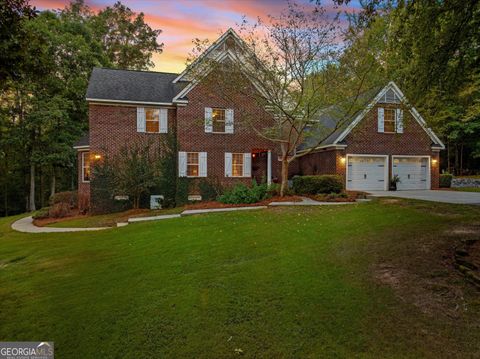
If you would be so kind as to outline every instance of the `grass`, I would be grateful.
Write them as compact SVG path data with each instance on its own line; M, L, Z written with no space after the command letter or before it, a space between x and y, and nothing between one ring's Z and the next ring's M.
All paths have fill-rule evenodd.
M391 199L371 203L317 208L285 208L195 216L155 222L146 222L94 233L25 234L11 231L10 223L19 217L0 218L0 341L54 340L57 357L63 358L116 358L120 357L217 358L252 357L269 358L472 358L480 354L480 333L478 329L480 306L478 293L451 268L448 260L450 251L459 241L451 228L479 224L480 208Z
M454 188L450 188L451 190L465 192L480 192L480 187L458 187Z

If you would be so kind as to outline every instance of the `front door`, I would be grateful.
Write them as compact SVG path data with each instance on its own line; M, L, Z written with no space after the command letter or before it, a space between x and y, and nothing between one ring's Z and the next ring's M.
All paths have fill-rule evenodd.
M252 153L252 178L255 179L258 184L268 181L267 180L268 151L262 150L253 150Z

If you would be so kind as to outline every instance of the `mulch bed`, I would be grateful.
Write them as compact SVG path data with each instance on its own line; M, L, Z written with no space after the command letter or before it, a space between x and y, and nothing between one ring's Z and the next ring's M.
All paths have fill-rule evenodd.
M272 202L301 202L302 200L300 196L288 196L282 197L276 196L260 202L249 204L226 204L216 201L201 202L189 204L185 206L185 210L202 209L208 209L225 208L248 207L265 206Z
M310 198L317 201L324 202L354 202L358 199L361 199L366 198L366 194L364 192L354 191L346 191L347 197L338 197L327 194L322 194L307 196Z

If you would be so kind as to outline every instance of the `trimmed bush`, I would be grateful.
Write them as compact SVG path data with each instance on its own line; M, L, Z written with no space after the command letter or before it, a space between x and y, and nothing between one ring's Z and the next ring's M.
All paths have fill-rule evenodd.
M59 192L50 197L50 205L52 206L58 204L65 204L70 206L70 208L76 208L78 204L77 192L75 191L66 191L64 192Z
M57 203L53 205L52 205L49 210L49 217L52 218L62 218L66 217L70 215L71 209L70 205L67 203Z
M296 194L304 195L307 194L313 194L324 193L328 194L333 193L338 193L342 192L343 188L343 180L341 176L335 175L311 175L309 176L297 176L293 177L293 188Z
M441 173L440 176L439 186L442 188L450 188L453 177L453 175L449 173Z
M249 187L244 184L238 184L229 190L226 191L223 195L219 196L218 200L223 203L228 204L249 204L256 203L268 198L270 196L268 192L268 185L264 183L265 184L258 185L254 180L251 187Z

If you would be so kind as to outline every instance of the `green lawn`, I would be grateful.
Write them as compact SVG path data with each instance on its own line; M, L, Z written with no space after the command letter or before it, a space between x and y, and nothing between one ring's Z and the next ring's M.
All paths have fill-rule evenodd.
M480 223L480 208L386 199L377 202L340 206L308 208L284 208L194 216L155 222L146 222L94 233L25 234L11 231L10 224L17 216L0 220L0 341L53 340L58 358L263 358L478 358L480 351L480 301L478 293L450 265L452 250L462 237L470 235L464 227Z

